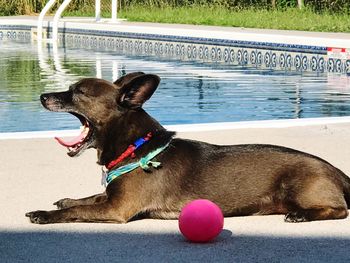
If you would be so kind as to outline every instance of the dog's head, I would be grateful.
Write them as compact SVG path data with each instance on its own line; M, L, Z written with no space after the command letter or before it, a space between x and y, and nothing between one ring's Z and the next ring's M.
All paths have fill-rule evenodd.
M67 112L72 114L78 118L82 124L81 133L78 137L69 142L59 138L56 138L60 143L68 148L68 155L72 157L77 155L89 148L97 148L100 135L106 131L111 123L123 122L123 116L127 116L130 111L136 111L140 110L144 102L150 98L156 89L160 81L159 76L137 72L128 74L120 78L113 83L101 79L91 78L85 78L70 86L68 91L43 94L40 97L42 105L48 110L58 112Z

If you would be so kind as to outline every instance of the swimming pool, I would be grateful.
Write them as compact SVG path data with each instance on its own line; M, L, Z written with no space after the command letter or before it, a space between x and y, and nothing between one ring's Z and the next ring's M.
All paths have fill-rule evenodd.
M81 78L98 76L110 81L129 72L140 71L159 75L162 80L158 89L150 101L145 104L145 109L163 124L189 124L198 123L301 118L350 116L350 76L342 74L315 72L276 71L246 66L214 64L205 65L188 61L182 62L162 59L158 60L151 57L126 55L115 52L58 48L57 54L49 45L39 48L32 43L0 42L0 132L11 132L76 129L79 124L77 120L68 114L47 112L40 104L39 95L44 92L64 90L70 85Z

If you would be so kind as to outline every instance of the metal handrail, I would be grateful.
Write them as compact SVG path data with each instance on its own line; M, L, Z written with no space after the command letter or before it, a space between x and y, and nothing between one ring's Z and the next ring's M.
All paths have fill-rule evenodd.
M53 41L57 41L58 39L58 21L65 9L69 4L72 0L65 0L59 7L56 13L55 14L53 21L52 32L52 39Z
M56 13L55 14L53 21L52 30L52 38L50 39L45 39L48 40L57 41L58 39L58 21L65 9L72 0L64 0L64 1L59 7ZM37 40L42 42L43 38L43 21L47 12L48 12L51 7L55 4L56 0L50 0L44 7L42 11L41 11L38 19L37 32Z
M42 33L43 34L42 30L43 26L43 21L45 16L48 11L56 1L57 0L50 0L44 7L42 11L41 11L38 19L37 32L37 40L40 41L43 39Z
M101 17L101 1L99 0L95 0L95 18L96 22L100 21Z
M59 19L66 8L72 0L64 0L62 4L59 7L54 16L52 27L52 38L50 39L44 39L46 40L57 41L58 39L58 25ZM56 0L49 0L49 2L45 5L43 9L40 13L38 20L37 29L37 40L42 42L43 38L43 22L46 14L53 5L55 4ZM95 0L95 18L96 22L100 21L101 19L101 0ZM112 16L111 21L113 22L117 22L117 0L112 0Z
M111 18L112 22L117 22L117 2L119 1L115 0L112 0L112 16Z

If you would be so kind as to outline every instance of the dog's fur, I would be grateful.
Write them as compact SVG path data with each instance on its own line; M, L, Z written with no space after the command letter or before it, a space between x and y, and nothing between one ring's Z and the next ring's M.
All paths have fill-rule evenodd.
M62 111L72 113L83 122L87 119L91 129L89 137L79 149L68 154L72 156L79 154L88 148L97 148L98 164L105 165L117 157L132 143L149 132L153 132L153 139L136 151L136 160L146 155L153 150L170 142L170 146L154 159L162 163L162 167L148 171L139 168L112 181L108 186L105 193L78 200L65 198L56 202L58 210L29 212L25 215L34 223L42 224L64 222L104 222L125 223L140 215L151 218L172 219L178 218L181 208L190 201L196 199L209 199L220 206L225 216L280 214L285 214L285 222L299 222L316 220L339 219L347 217L350 200L350 180L344 173L327 162L315 156L288 148L270 145L245 145L221 146L195 141L174 138L174 133L168 131L146 113L140 106L153 95L161 79L155 75L136 72L127 75L112 83L99 79L90 78L82 80L70 87L68 91L40 95L44 107L52 111ZM124 161L119 166L136 161L131 158Z

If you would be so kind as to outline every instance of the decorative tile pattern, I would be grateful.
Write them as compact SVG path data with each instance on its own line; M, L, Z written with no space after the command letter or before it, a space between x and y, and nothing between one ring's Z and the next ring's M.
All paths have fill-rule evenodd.
M0 27L0 41L10 40L13 41L23 41L27 42L31 40L31 33L30 31L22 30L2 30Z
M120 54L155 57L159 59L188 61L219 64L247 66L259 68L265 68L273 70L294 71L304 72L305 71L322 72L326 71L330 72L350 74L350 59L343 59L327 57L327 47L318 47L312 46L279 44L263 42L239 41L217 39L159 35L139 33L114 32L104 31L76 29L65 29L65 32L59 32L59 43L69 48L80 48L104 51L110 51ZM31 26L0 26L0 40L31 41Z

